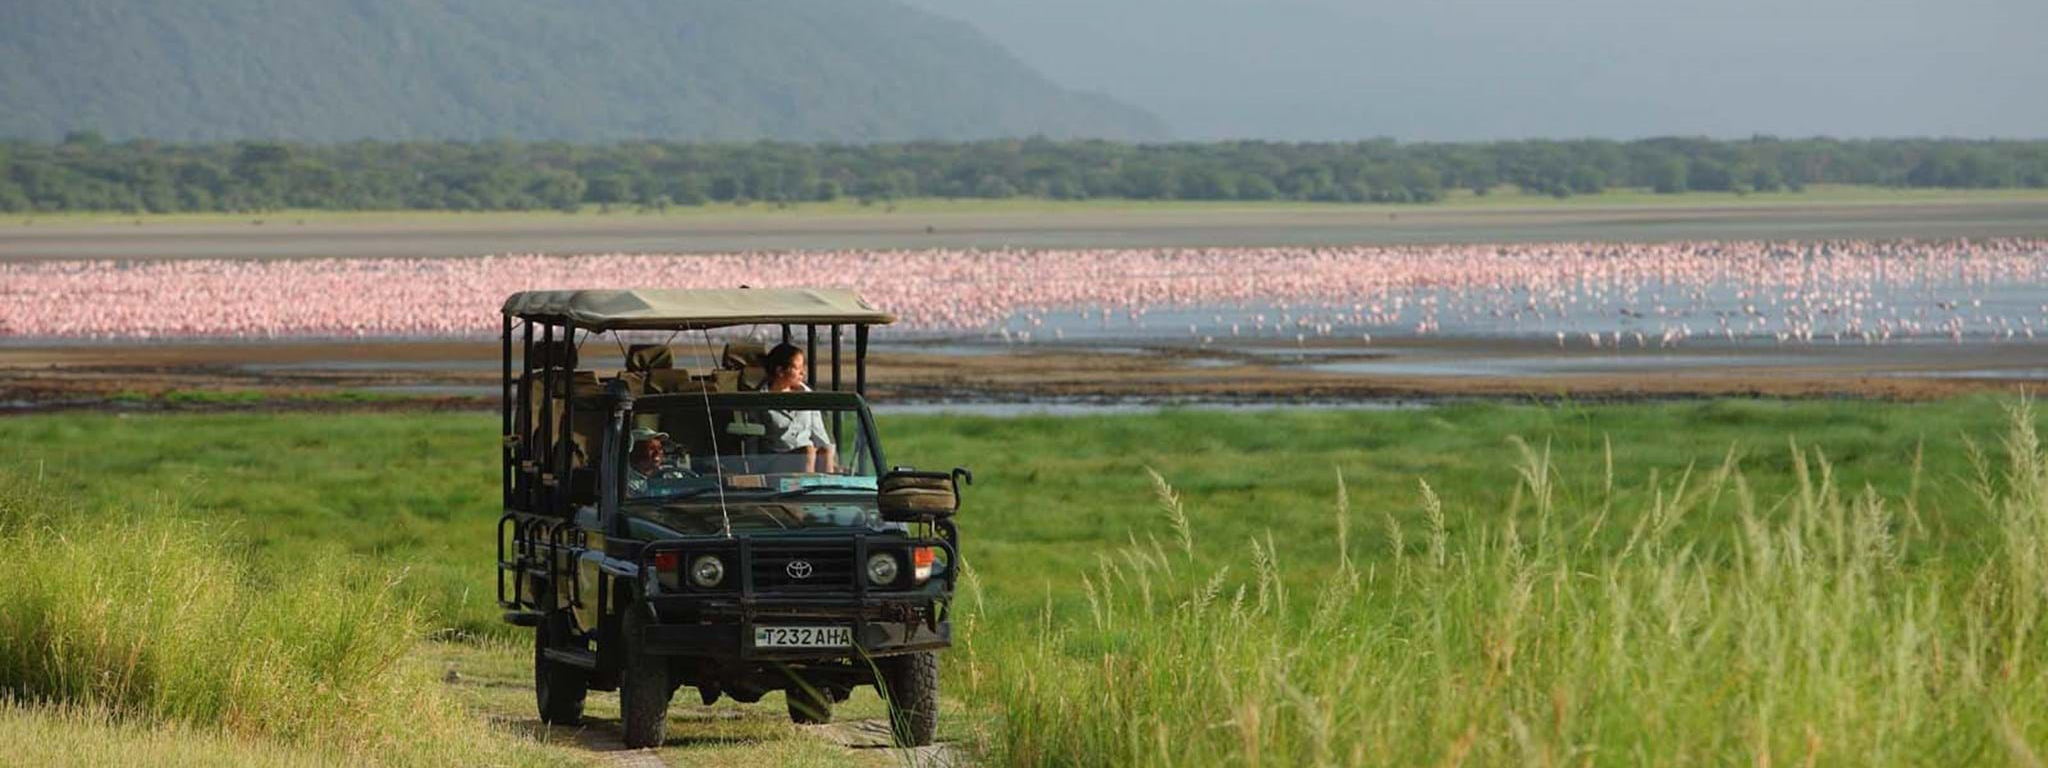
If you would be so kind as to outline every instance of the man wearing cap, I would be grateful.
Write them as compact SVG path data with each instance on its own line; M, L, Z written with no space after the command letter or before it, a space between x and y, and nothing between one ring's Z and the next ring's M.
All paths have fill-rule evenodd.
M632 445L629 456L629 465L626 480L627 496L634 497L647 495L648 479L659 472L664 458L664 442L670 438L667 433L648 428L634 428L631 433Z

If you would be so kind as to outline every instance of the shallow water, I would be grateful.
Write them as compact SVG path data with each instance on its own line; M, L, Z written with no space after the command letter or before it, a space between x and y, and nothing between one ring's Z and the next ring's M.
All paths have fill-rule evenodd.
M1668 354L1587 356L1479 357L1464 359L1406 359L1399 357L1375 360L1317 363L1305 366L1312 370L1331 373L1389 376L1524 376L1548 374L1618 373L1649 373L1657 371L1724 368L1786 367L1810 362L1812 358L1796 355L1682 355Z
M1786 340L1809 343L1860 340L1865 334L1886 344L1921 340L1952 343L2048 335L2048 282L1994 286L1888 287L1850 291L1859 296L1857 306L1816 308L1761 301L1725 285L1701 293L1652 291L1621 299L1581 300L1575 304L1531 308L1525 296L1503 291L1422 291L1409 296L1399 309L1368 317L1349 306L1256 304L1243 306L1152 307L1141 318L1105 317L1092 311L1020 312L985 338L1001 346L1146 341L1199 342L1213 344L1291 342L1313 350L1319 342L1365 343L1416 338L1489 338L1556 342L1559 334L1572 347L1592 347L1589 334L1601 334L1600 346L1612 346L1616 341L1658 347L1699 341Z
M1896 372L1889 375L1904 377L1944 379L1992 379L2018 381L2048 381L2048 368L2029 368L1954 370L1913 371Z
M1290 342L1306 347L1434 337L1547 341L1582 348L1611 348L1620 341L1659 349L1704 341L1761 340L1805 344L1857 341L1887 343L1931 339L1949 343L2030 338L2048 331L2048 253L2028 244L2000 255L1954 244L1850 243L1792 248L1727 246L1748 256L1721 258L1718 245L1693 245L1681 257L1655 249L1628 251L1590 246L1571 259L1553 259L1513 277L1489 279L1447 268L1425 280L1388 284L1335 299L1296 287L1300 301L1248 297L1230 304L1177 299L1171 285L1149 291L1158 298L1112 306L1021 308L988 332L999 341L1024 343L1168 340L1215 344ZM1530 260L1505 257L1486 266L1505 271L1531 265ZM1338 271L1315 280L1336 280L1348 273Z

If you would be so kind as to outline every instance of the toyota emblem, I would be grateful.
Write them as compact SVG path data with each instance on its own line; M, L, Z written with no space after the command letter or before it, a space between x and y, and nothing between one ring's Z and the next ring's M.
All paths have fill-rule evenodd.
M786 567L786 572L791 578L800 580L809 578L813 572L813 568L812 564L804 560L792 560Z

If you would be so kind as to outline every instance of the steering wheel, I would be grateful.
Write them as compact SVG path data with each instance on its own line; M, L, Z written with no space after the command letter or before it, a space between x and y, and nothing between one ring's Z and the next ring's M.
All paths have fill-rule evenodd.
M670 481L700 478L698 474L686 468L680 467L664 467L657 471L650 479L660 481Z

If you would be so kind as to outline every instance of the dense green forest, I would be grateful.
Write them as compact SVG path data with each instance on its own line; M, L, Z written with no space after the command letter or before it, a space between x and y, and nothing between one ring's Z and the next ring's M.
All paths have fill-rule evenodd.
M720 202L880 201L910 197L1371 202L1430 202L1457 188L1484 194L1507 185L1529 193L1570 196L1628 187L1670 193L1689 191L1771 192L1821 183L1950 188L2048 187L2048 141L1691 139L1529 141L1459 144L1226 142L1151 145L1038 139L855 145L767 143L719 144L640 142L592 146L551 143L372 142L318 145L266 142L169 144L147 141L111 143L91 134L75 134L60 143L0 142L0 211L258 211L290 208L348 210L574 210L588 204L661 208Z

